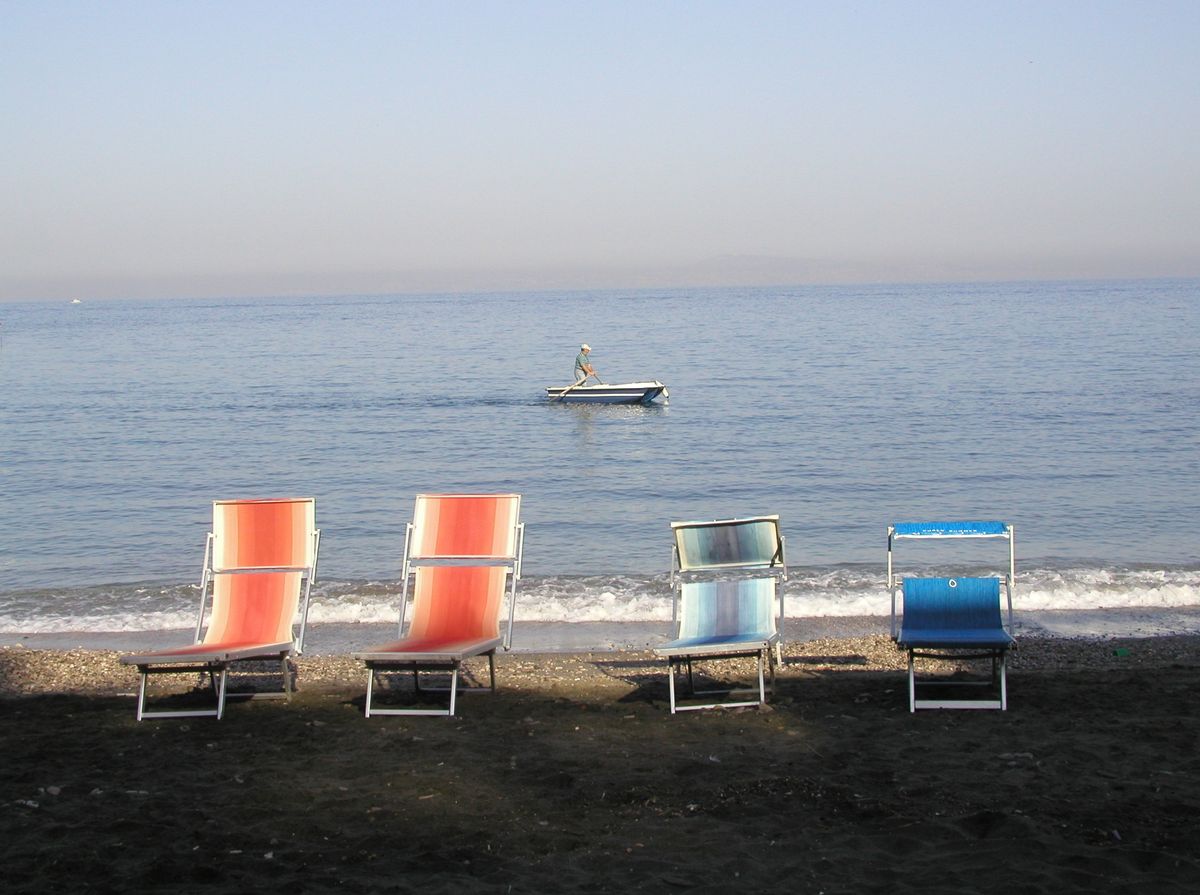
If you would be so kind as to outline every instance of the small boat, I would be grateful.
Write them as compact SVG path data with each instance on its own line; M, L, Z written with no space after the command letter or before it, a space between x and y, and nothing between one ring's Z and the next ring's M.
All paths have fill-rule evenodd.
M630 383L604 384L599 383L586 385L546 387L547 398L553 403L647 404L651 403L661 395L664 399L664 403L669 403L669 393L665 384L656 380Z

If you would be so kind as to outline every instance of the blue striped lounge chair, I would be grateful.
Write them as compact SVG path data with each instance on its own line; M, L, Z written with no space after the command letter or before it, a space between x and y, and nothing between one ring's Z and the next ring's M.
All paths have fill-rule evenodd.
M1012 630L1012 588L1015 575L1015 554L1013 526L1000 522L937 522L929 523L897 523L888 529L888 578L892 599L892 636L898 647L908 653L909 711L928 708L961 709L1007 709L1007 656L1016 643ZM998 577L895 577L892 548L896 540L906 538L1002 538L1009 542L1009 570L1003 581ZM951 661L991 659L991 676L986 680L917 679L915 667L917 657ZM995 694L984 698L933 698L922 695L935 688L943 690L954 688L984 688ZM1002 612L1001 583L1005 590L1007 613Z
M674 536L672 579L675 638L654 651L667 660L671 712L724 707L756 706L766 704L766 677L769 672L773 692L776 659L780 657L784 614L782 594L777 587L778 578L787 579L783 537L780 533L778 515L753 518L671 523ZM749 691L725 688L699 691L694 687L693 662L697 660L754 656L757 660L757 688ZM682 667L687 670L689 703L681 704L676 694L676 675ZM747 700L736 697L747 692L755 698ZM714 696L727 697L716 701L706 698Z

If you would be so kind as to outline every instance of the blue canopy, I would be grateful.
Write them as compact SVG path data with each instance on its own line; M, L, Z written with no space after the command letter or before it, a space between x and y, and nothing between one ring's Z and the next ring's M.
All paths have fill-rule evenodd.
M929 522L897 522L893 527L895 537L923 538L948 537L1006 537L1009 533L1008 527L1004 522L996 521L931 521Z

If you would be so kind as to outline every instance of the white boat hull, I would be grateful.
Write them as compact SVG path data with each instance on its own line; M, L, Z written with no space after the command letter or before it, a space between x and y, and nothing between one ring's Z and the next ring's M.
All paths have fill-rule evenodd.
M546 387L547 398L553 403L647 404L651 403L661 395L665 399L669 399L667 388L661 381L646 381L642 382L610 384L590 384L573 387L568 386Z

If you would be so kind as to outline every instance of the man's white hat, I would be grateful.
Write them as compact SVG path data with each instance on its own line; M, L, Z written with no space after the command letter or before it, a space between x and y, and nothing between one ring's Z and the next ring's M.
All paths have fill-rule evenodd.
M582 344L581 345L581 350L588 351L590 351L590 347L588 344L584 343Z

